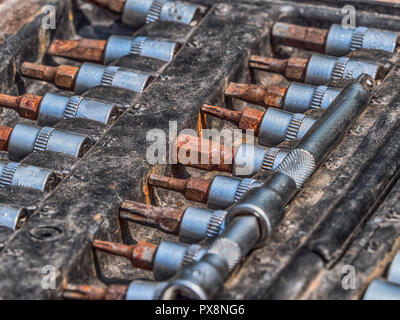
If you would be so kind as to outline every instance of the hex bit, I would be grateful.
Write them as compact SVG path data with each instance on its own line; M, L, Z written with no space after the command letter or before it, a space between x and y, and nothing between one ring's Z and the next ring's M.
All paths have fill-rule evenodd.
M151 244L146 242L140 241L133 245L126 245L122 244L96 240L93 244L94 247L98 249L114 255L120 256L129 259L133 266L142 269L152 271L156 280L165 280L174 275L179 269L183 265L189 264L201 258L207 250L200 245L192 244L175 243L167 241L163 241L158 245Z
M201 179L195 177L191 177L187 179L180 179L162 176L155 174L151 174L148 180L150 186L154 186L161 187L166 189L173 190L179 192L184 195L187 200L206 204L208 200L208 196L212 180Z
M114 12L122 15L122 21L126 24L137 27L160 20L161 21L171 21L193 26L197 24L201 18L202 14L200 9L201 8L193 4L186 2L167 0L143 0L139 1L135 0L85 0L94 3L106 8Z
M176 138L175 145L177 153L178 154L174 155L176 163L208 171L219 171L232 173L235 176L251 176L264 171L271 170L275 170L286 156L289 151L277 148L263 148L255 145L247 144L243 144L236 148L228 147L210 140L203 139L185 134L181 134ZM192 155L190 159L181 159L180 154L188 154Z
M250 108L247 108L241 111L236 111L216 106L204 105L202 108L202 112L236 124L241 130L254 130L255 134L259 139L259 144L263 146L272 147L276 146L286 140L287 141L299 140L305 135L315 122L316 120L302 114L295 114L273 108L269 108L266 112Z
M324 86L315 86L293 82L287 88L274 86L264 86L249 84L230 83L225 91L225 95L232 98L236 98L256 105L259 105L267 109L271 107L279 108L286 111L302 113L312 109L327 109L339 94L342 90Z
M367 74L375 79L383 77L383 70L382 65L365 61L353 59L346 57L337 57L315 54L308 59L292 57L288 59L282 59L257 56L251 56L249 64L251 68L284 75L287 79L314 85L323 85L328 84L334 80L341 80L346 79L350 80L358 78L362 74Z
M218 175L211 179L202 179L194 177L191 177L187 179L180 179L163 176L155 174L151 174L148 180L149 185L179 192L184 195L187 200L207 204L208 207L212 209L224 209L230 206L242 196L246 192L251 188L259 184L257 180L247 178L243 179Z
M13 161L20 161L33 152L40 152L49 151L61 153L75 157L83 157L92 146L89 136L72 133L50 127L41 127L23 124L18 124L13 128L0 126L0 150L8 152L9 159Z
M273 26L272 35L273 43L286 45L336 56L343 56L348 54L349 52L361 49L380 50L394 53L399 41L398 33L390 31L370 28L360 26L354 29L345 29L342 25L334 24L328 29L323 29L278 22Z
M90 39L68 40L54 40L51 45L48 51L49 55L73 59L84 62L90 62L102 64L108 64L124 56L131 54L135 54L168 62L172 60L179 48L178 43L164 39L160 39L151 37L136 36L138 37L117 36L113 35L107 41Z
M78 96L68 97L63 95L52 93L48 93L44 96L40 96L31 94L25 94L21 96L13 96L0 94L0 107L2 107L15 110L21 117L33 120L37 120L40 126L53 126L62 119L75 118L90 119L102 123L109 124L117 117L119 110L115 104L102 102L89 98Z
M66 65L60 65L55 67L25 62L21 67L21 74L26 77L46 81L53 84L59 88L70 91L74 91L79 95L90 89L97 86L110 86L122 88L137 92L142 92L153 77L149 74L138 71L126 69L114 66L105 66L89 63L84 63L79 67L74 67Z
M216 211L202 208L190 207L184 210L170 207L158 207L130 201L124 201L120 209L120 218L129 221L156 228L166 233L179 236L181 242L190 243L197 243L205 239L212 239L218 236L224 229L224 224L226 211Z

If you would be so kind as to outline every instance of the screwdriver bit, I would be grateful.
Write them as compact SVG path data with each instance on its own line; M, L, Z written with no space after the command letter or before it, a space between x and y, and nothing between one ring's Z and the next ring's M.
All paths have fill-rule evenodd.
M335 56L346 56L349 52L361 49L380 50L394 53L398 43L399 37L397 33L385 30L369 28L360 26L354 29L349 28L345 29L342 25L334 24L328 29L323 29L278 22L273 26L272 33L272 39L277 44L282 44Z
M81 68L64 65L53 67L25 62L21 68L21 74L26 77L46 81L53 84L59 88L70 91L74 91L79 95L90 89L97 86L112 86L127 89L136 92L142 92L151 80L151 75L141 72L122 68L114 66L103 66L90 63L83 63Z
M93 244L94 247L98 249L114 255L125 257L131 261L132 265L141 269L153 271L154 277L157 280L165 280L173 276L179 269L183 265L189 264L201 258L206 252L206 249L199 245L193 244L192 245L175 243L167 241L163 241L158 246L156 245L140 241L133 245L126 245L122 244L96 240Z
M205 239L213 239L223 232L225 219L227 212L222 210L216 211L193 207L189 207L185 210L168 207L163 208L130 201L124 201L120 210L120 218L132 222L153 227L167 233L179 236L181 242L188 243L197 243Z
M15 110L21 117L33 120L37 120L39 126L53 126L62 119L75 118L89 119L106 124L110 124L116 117L119 113L119 109L116 105L78 96L68 97L63 95L52 93L47 93L44 97L31 94L25 94L21 96L12 96L0 94L0 107L2 107Z
M332 80L347 79L357 79L361 74L365 73L376 79L382 77L382 65L359 60L351 59L347 57L335 57L315 54L309 59L297 58L293 57L286 59L280 59L267 57L253 56L250 59L250 67L254 69L258 69L269 72L278 73L284 75L287 79L314 85L324 85L329 84Z
M117 13L122 14L122 20L125 24L137 27L159 20L176 22L193 26L197 24L200 20L202 15L199 7L195 5L186 2L167 0L143 0L139 1L135 0L86 0L86 1L95 3L112 11Z
M149 185L179 192L183 194L187 200L207 204L208 207L212 209L225 209L242 197L250 188L260 185L260 182L249 178L242 179L225 176L217 176L212 179L203 179L192 177L185 179L180 179L163 176L155 174L151 174L148 181Z
M51 45L48 51L49 55L73 59L85 62L85 61L102 64L108 64L124 56L131 54L135 54L168 62L172 60L179 48L178 43L164 39L139 36L135 37L119 36L112 35L107 41L90 39L68 40L54 40Z
M339 94L342 90L324 86L315 86L293 82L287 88L272 86L267 87L250 84L246 84L230 83L225 92L226 96L239 99L247 102L267 108L272 107L279 108L286 111L299 113L303 113L311 109L327 109Z
M23 124L18 124L13 128L0 126L0 150L8 152L9 159L13 161L20 161L32 152L47 151L57 152L76 157L83 157L91 147L91 141L88 136L68 132L49 127L40 127Z
M176 159L177 163L187 166L209 171L219 171L232 173L235 176L251 176L264 171L271 170L275 170L287 155L289 151L277 148L263 148L258 146L247 144L243 144L236 148L229 148L225 150L225 145L213 143L209 140L203 139L185 134L180 134L175 143L177 152ZM182 161L180 154L186 154L197 155L196 159ZM209 150L202 150L206 148L201 146L209 146ZM202 159L208 159L206 164Z
M158 282L146 280L136 280L127 285L112 285L106 288L87 285L75 285L67 284L63 290L63 296L65 299L82 300L156 300L160 299L161 295L167 284L166 282Z
M285 141L299 140L305 135L315 122L316 120L305 115L296 113L296 114L273 108L269 108L266 112L257 110L255 109L247 108L242 111L235 111L220 107L207 105L202 106L202 112L235 123L241 130L247 130L251 129L255 131L255 135L259 138L259 144L263 146L273 147Z

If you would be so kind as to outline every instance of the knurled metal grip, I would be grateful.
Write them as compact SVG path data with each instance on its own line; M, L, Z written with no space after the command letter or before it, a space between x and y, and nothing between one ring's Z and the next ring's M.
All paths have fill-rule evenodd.
M12 162L8 163L0 162L0 187L11 186L23 187L28 188L34 189L46 192L49 191L56 179L55 174L50 170L42 168L32 166L22 165L20 163Z
M260 127L258 140L260 145L268 147L274 147L286 140L286 141L299 140L305 135L315 122L316 120L302 114L293 113L273 108L269 108L263 118Z
M179 269L185 263L193 262L200 258L206 253L206 249L198 245L189 245L163 241L158 248L154 259L153 268L153 272L155 280L164 280L168 279L174 275Z
M210 254L214 254L219 256L224 259L227 263L230 271L232 271L235 267L240 261L242 257L241 249L239 245L234 241L230 239L226 238L217 238L211 245L207 253Z
M271 170L275 170L286 156L289 151L281 149L275 148L264 148L254 145L246 144L242 144L235 152L233 167L233 176L252 176L260 172Z
M331 26L328 34L326 44L326 54L336 56L346 56L349 52L361 49L367 49L387 51L387 52L394 53L397 45L398 34L397 33L385 30L375 29L364 27L358 27L355 29L346 29L339 25L335 24Z
M312 154L305 150L299 149L291 150L287 156L277 169L277 171L285 174L291 177L295 182L298 189L300 189L304 184L312 175L316 169L316 164L314 158Z
M379 64L372 63L364 61L351 59L347 57L340 57L340 58L315 54L310 59L306 71L305 83L316 85L321 85L326 84L333 80L344 79L356 79L363 73L370 75L372 78L376 79L381 68Z
M78 73L75 86L75 91L77 94L81 94L90 89L99 86L110 86L122 88L137 92L142 92L151 80L151 75L146 73L122 68L114 66L103 66L90 63L83 63Z
M282 106L282 109L286 111L298 113L303 113L311 109L327 109L333 101L334 101L341 91L340 89L324 86L314 86L305 84L297 83L291 83L286 92Z
M196 243L208 238L213 238L220 234L223 231L226 212L221 210L216 211L208 209L199 208L193 207L188 207L185 211L181 223L180 227L179 234L180 241L187 243Z
M24 208L19 206L15 206L6 204L0 204L0 226L2 226L10 229L15 230L18 228L19 221L24 217L27 216L27 210Z
M166 282L158 282L147 280L134 280L129 286L125 298L127 300L158 300L165 289L168 283Z
M382 279L377 279L372 281L367 290L364 296L363 300L400 300L400 285L386 281Z
M53 126L61 120L75 118L88 119L106 124L110 124L117 115L119 111L116 105L95 100L79 96L74 96L70 97L53 93L47 93L43 98L39 108L38 121L38 125L43 126Z
M165 21L176 22L188 25L192 25L198 21L201 14L198 6L185 2L165 0L127 0L123 12L122 19L124 23L132 26L139 27L145 24L151 23L158 20Z
M81 157L91 148L91 142L88 136L68 132L48 127L40 127L23 124L17 124L12 131L9 141L8 149L9 159L13 161L20 161L33 152L39 152L49 151L61 153L75 157Z
M108 64L124 56L131 54L135 54L141 56L148 57L168 62L173 59L179 47L178 43L172 41L150 37L146 37L140 36L136 37L118 36L113 35L109 39L105 51L105 64Z

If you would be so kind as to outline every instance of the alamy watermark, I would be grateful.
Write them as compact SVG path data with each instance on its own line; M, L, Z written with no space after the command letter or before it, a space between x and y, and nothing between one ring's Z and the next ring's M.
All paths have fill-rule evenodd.
M356 27L356 9L354 6L350 5L347 5L342 8L342 13L344 16L342 19L342 27L345 29L355 29Z
M45 14L45 15L42 20L42 28L45 30L54 29L52 30L56 29L56 10L57 10L55 6L49 5L48 5L44 7L43 6L42 13Z
M357 287L356 270L354 266L350 265L347 265L342 268L342 276L343 274L342 281L342 288L347 291L350 290L355 290Z
M41 272L43 276L42 277L42 288L45 290L56 290L56 269L54 266L48 265L42 268Z

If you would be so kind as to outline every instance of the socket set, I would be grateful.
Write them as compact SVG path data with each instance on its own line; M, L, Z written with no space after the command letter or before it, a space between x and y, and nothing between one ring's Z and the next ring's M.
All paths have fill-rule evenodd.
M0 5L7 13L5 21L19 21L0 35L0 73L0 272L0 299L144 300L261 299L366 299L400 299L400 209L397 203L400 192L400 96L397 89L400 84L400 5L389 1L350 1L355 11L356 25L345 26L342 1L136 0L30 0L21 8L10 0ZM151 154L156 143L162 148ZM44 25L53 19L56 27Z

